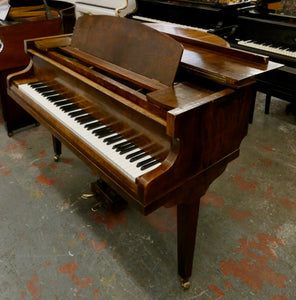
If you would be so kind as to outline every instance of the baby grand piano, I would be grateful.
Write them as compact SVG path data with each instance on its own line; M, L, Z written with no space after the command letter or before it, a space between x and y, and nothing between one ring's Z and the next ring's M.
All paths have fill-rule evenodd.
M228 163L238 156L240 143L247 133L250 108L254 94L252 76L276 67L264 57L243 52L208 42L215 40L215 36L196 31L194 39L193 30L186 36L186 30L156 24L148 26L132 20L110 16L85 16L78 19L73 34L49 38L26 40L26 49L32 60L25 70L8 76L8 94L50 131L54 137L55 145L59 140L66 145L93 169L97 175L127 201L135 203L142 213L146 215L162 206L177 205L178 241L178 271L184 287L188 287L192 269L200 197L205 194L211 182L221 174Z

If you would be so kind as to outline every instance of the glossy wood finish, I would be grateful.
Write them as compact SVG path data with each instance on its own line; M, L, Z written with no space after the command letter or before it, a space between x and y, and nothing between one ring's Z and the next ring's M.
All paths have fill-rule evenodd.
M37 122L34 118L30 115L19 105L12 99L8 96L6 91L7 89L7 76L12 73L23 69L23 67L18 67L20 68L16 68L0 71L0 97L2 108L2 112L8 136L13 136L13 130L33 124Z
M219 45L229 47L229 43L220 37L216 35L201 31L197 29L185 28L175 26L167 24L153 23L145 23L145 25L172 36L181 38L185 39L186 38L191 38L196 40L196 39L207 42L214 43L215 45Z
M107 16L102 16L98 18L94 15L87 18L79 18L77 22L72 40L71 46L86 52L118 66L155 80L167 85L172 85L174 78L182 53L183 47L173 39L165 35L161 35L148 27L143 27L140 23L123 18L121 18L115 22ZM112 38L110 38L110 32L112 32ZM144 54L145 60L142 59Z
M279 68L282 65L268 61L268 57L236 49L230 48L228 43L219 37L212 34L201 32L197 30L181 28L176 29L170 25L154 24L145 24L160 31L168 34L183 44L184 50L181 61L182 66L193 69L202 76L234 88L247 82L249 78L259 74L263 71L268 71Z
M185 56L192 54L187 63L181 62L174 85L160 83L158 77L152 86L145 87L144 92L138 91L138 84L151 82L151 78L146 78L144 71L137 69L140 75L135 88L135 70L128 66L125 70L123 61L116 68L114 62L106 61L101 57L94 58L93 65L89 56L82 58L81 53L88 52L87 48L75 50L72 42L66 44L65 48L61 47L62 41L69 36L57 38L56 48L53 41L32 40L27 42L27 50L32 56L31 64L24 70L8 77L10 96L48 128L55 137L70 148L122 197L133 202L144 214L148 214L163 205L178 205L178 267L179 273L186 285L191 274L198 215L199 199L207 190L212 181L222 173L229 162L238 156L240 143L247 133L250 110L254 93L252 75L271 68L265 62L260 64L255 56L249 56L255 60L250 61L246 70L246 61L239 51L233 51L237 54L235 60L226 53L214 51L208 42L197 41L190 45L187 38L184 48L192 47ZM123 130L123 135L127 138L134 134L140 137L134 141L140 148L148 144L157 152L161 165L157 168L139 177L133 182L104 157L93 150L83 141L18 89L19 84L38 80L54 82L62 87L75 103L98 118L103 118L110 127L117 131ZM128 32L132 37L135 22L126 20L123 24L118 18L108 17L109 21L117 24L113 27L124 26L120 32ZM134 38L138 43L145 42L147 36L138 35L140 26L147 33L146 26L137 24ZM148 52L141 53L142 65L146 69L146 57L154 56L150 47ZM83 32L88 28L73 32L73 40L78 41ZM115 48L125 49L123 40L119 46L116 37L113 41ZM113 38L118 34L109 31L108 50ZM85 24L102 17L87 17ZM228 69L227 80L221 80L225 75L225 63ZM94 25L91 32L105 29ZM214 68L213 59L215 59L215 72L206 68L210 65ZM203 53L209 45L209 56ZM101 71L103 65L109 67ZM118 73L114 79L114 69ZM98 20L93 24L101 24ZM153 32L153 37L159 32ZM95 56L93 52L88 54Z
M25 53L24 48L24 40L44 36L56 35L62 33L62 24L60 18L55 18L57 19L49 20L38 21L32 22L10 23L6 26L0 26L0 38L4 45L3 49L0 56L0 66L1 70L5 70L27 65L29 62L30 57Z
M60 34L64 32L72 32L75 21L74 10L74 6L70 3L59 1L47 1L55 12L54 19L50 20L46 19L43 5L36 6L18 7L12 8L6 22L0 27L0 39L4 46L0 54L0 62L1 82L0 86L1 92L1 101L3 109L3 115L9 137L13 134L13 131L30 124L36 123L36 120L27 113L6 94L6 78L8 74L15 72L20 68L23 68L29 64L30 59L29 55L24 52L24 40L43 36L45 37ZM40 1L40 4L44 2Z

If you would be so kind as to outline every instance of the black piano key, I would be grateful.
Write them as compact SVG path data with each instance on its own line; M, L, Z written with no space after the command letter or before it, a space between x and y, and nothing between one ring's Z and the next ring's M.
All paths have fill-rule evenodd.
M90 115L86 115L84 116L76 117L75 119L78 123L83 124L87 123L96 119L92 116Z
M110 128L106 127L104 127L93 131L93 135L94 134L100 138L105 137L111 134L114 134L114 131Z
M44 86L40 87L35 87L34 89L40 93L45 92L52 91L52 88L51 88L47 86L42 87Z
M56 103L60 103L58 102L68 100L64 98L61 100L60 99L54 100L49 101L55 104Z
M100 132L104 131L104 129L108 127L104 126L105 127L93 130L93 132L92 133L96 135L98 133L102 133Z
M155 160L151 162L142 166L142 167L139 169L144 170L160 162L156 160Z
M83 121L82 119L80 123L82 124L85 124L96 120L96 118L91 115L88 116L90 117L84 119Z
M27 84L32 87L42 86L46 85L42 82L40 81L36 82L32 82Z
M110 137L104 139L103 142L107 143L107 145L110 145L123 139L124 139L124 137L118 134L118 135Z
M40 93L45 97L54 96L52 95L56 95L59 94L55 91L51 90L52 91L44 92Z
M142 153L146 153L142 150L138 150L140 151L137 151L126 156L126 159L129 159Z
M123 148L121 148L121 150L119 152L120 155L125 154L139 147L135 146L137 145L132 144Z
M47 96L46 98L50 101L54 101L52 102L65 99L65 97L61 95L57 94L59 95Z
M152 162L156 160L156 159L152 157L150 158L149 158L145 160L138 163L137 164L136 166L139 167L141 167Z
M89 124L85 125L84 127L89 130L94 129L98 127L103 125L104 124L100 121L96 121L96 122Z
M130 162L134 162L148 155L146 152L144 152L140 154L131 158L130 161Z
M69 115L70 117L74 118L74 117L87 113L83 110L79 110L79 111L70 112Z
M115 133L114 131L107 131L103 133L102 132L99 136L98 134L98 138L102 138L107 137Z
M75 117L75 121L78 121L84 118L89 116L89 114L86 115Z
M71 104L73 105L68 105L61 108L61 110L65 111L63 112L68 112L79 109L79 107L75 104Z
M53 104L57 106L59 106L57 107L62 106L67 104L71 104L72 103L68 100L61 100L63 101L58 101Z
M126 141L115 145L111 148L116 149L118 149L115 151L117 151L121 150L119 149L126 146L132 144L130 141Z

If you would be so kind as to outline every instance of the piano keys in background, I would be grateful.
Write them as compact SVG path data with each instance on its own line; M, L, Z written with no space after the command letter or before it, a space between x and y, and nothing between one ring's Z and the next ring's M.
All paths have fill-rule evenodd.
M275 96L284 100L296 103L296 87L294 83L296 82L296 15L286 14L287 8L283 9L283 5L279 2L275 3L269 3L266 1L260 1L258 5L251 8L240 9L235 30L230 35L224 36L229 42L232 47L268 56L270 60L286 65L282 68L256 77L258 90L266 94L265 114L269 113L270 102L271 96Z
M36 6L11 7L9 14L4 22L0 26L0 42L2 46L0 48L0 86L2 110L7 130L9 136L11 136L15 130L28 125L36 123L36 121L7 95L6 88L6 78L8 74L24 68L29 62L29 57L24 50L24 40L30 38L55 35L63 33L72 33L75 22L75 10L73 4L61 1L47 1L48 4L52 11L53 16L53 20L47 20L42 0L40 1L30 1ZM16 1L11 1L14 5ZM24 3L19 0L18 3Z
M184 0L173 1L159 0L81 0L75 1L70 1L76 4L76 17L87 14L101 15L99 14L125 16L139 21L156 23L169 24L197 29L204 31L210 31L215 34L215 30L224 31L228 31L235 22L237 14L237 9L242 7L249 6L251 2L250 0L210 0L208 1Z

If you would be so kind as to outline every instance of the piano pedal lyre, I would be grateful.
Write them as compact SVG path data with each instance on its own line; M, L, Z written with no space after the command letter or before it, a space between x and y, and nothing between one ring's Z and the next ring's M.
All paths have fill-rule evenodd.
M115 213L118 213L127 207L127 202L120 196L111 188L105 182L100 179L99 179L95 182L91 183L91 193L85 194L81 196L83 199L96 198L97 202L91 209L94 212L103 207Z

